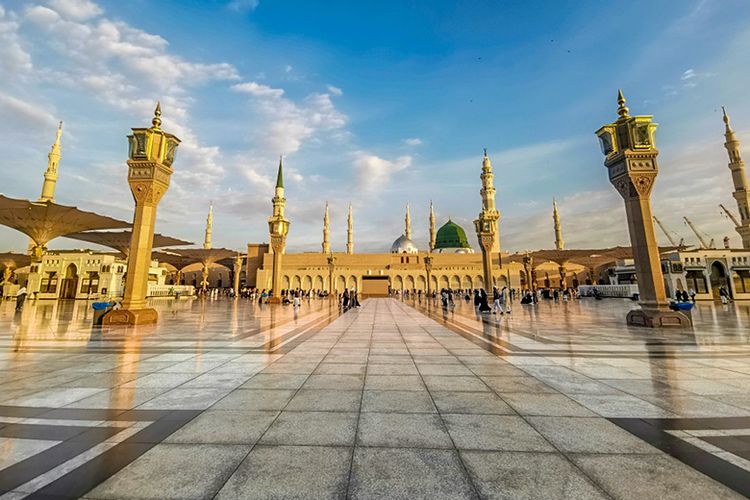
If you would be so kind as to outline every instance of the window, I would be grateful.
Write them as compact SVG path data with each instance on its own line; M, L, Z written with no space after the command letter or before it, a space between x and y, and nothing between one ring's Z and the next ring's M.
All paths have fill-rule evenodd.
M704 274L700 271L688 271L686 274L686 285L689 291L691 289L698 293L708 293L708 290Z
M733 279L735 291L737 293L750 293L750 271L746 270L735 270L733 274Z
M41 281L40 288L40 293L56 293L57 284L58 276L57 278L57 272L46 272L44 276Z
M98 292L99 284L99 272L87 272L82 281L81 290L81 294L94 294Z

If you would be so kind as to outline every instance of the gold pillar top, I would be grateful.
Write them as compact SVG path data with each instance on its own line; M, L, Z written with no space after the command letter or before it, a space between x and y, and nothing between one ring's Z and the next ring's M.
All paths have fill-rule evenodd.
M617 104L618 102L618 111L617 109L618 115L622 118L629 118L629 107L625 106L626 100L621 90L622 89L618 89Z

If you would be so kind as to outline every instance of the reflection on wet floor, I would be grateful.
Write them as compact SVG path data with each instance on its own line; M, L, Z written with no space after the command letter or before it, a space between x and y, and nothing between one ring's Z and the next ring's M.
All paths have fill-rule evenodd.
M336 302L312 300L296 311L290 306L260 306L245 300L156 301L160 323L134 328L92 328L90 302L32 303L19 315L8 302L0 305L0 498L21 498L28 494L104 498L162 498L167 490L176 498L233 498L255 492L258 496L328 498L429 496L437 498L658 498L723 497L750 493L750 454L741 439L750 434L749 305L698 305L695 328L685 331L626 328L623 317L633 302L585 300L514 307L511 316L477 316L471 304L462 301L449 311L424 303L382 299L364 300L363 307L340 314Z

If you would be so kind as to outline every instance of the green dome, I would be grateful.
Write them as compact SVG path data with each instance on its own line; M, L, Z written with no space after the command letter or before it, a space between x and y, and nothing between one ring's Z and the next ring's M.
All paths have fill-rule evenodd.
M471 248L470 246L465 231L459 226L450 220L438 230L436 237L435 249L456 248Z

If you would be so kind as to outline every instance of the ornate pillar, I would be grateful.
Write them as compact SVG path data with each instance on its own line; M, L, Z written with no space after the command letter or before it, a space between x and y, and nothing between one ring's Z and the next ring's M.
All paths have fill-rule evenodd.
M158 315L154 309L146 308L146 299L157 205L168 188L176 149L180 142L176 137L161 130L160 105L157 104L151 128L134 128L129 138L130 145L128 165L128 182L135 201L135 210L123 303L121 309L110 312L105 318L106 324L139 324L156 322Z
M283 254L290 223L284 216L285 203L282 166L282 160L280 157L274 198L272 199L273 209L273 214L268 220L271 247L273 252L273 262L271 286L271 293L269 299L269 303L281 303L280 286L280 280Z
M336 258L331 254L327 257L327 261L329 272L329 279L328 288L329 298L334 298L334 274L335 264Z
M604 163L608 170L610 181L624 199L639 291L641 309L628 312L627 323L631 325L651 327L678 326L688 326L692 322L685 313L669 310L653 221L650 196L658 170L657 161L658 151L655 146L655 124L652 116L630 116L622 93L618 91L618 121L601 127L597 132L605 159Z

